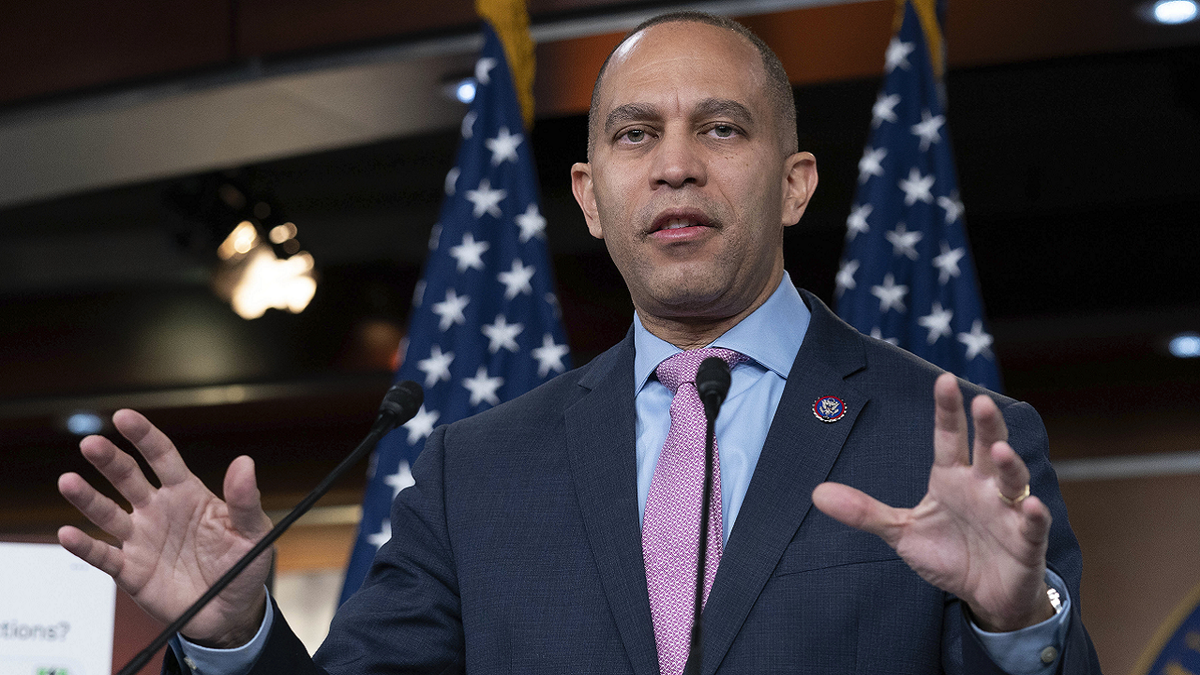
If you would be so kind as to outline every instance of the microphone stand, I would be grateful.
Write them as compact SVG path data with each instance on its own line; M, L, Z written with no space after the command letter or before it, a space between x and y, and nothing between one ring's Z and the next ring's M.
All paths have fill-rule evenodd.
M276 541L286 530L318 501L346 471L359 461L390 431L413 417L423 401L423 392L419 385L410 381L404 381L392 387L386 394L378 416L370 431L363 441L288 514L282 519L177 619L165 628L152 642L121 669L117 675L133 675L145 666L158 650L163 646L264 551Z
M688 658L684 668L684 675L700 675L703 646L702 616L712 492L715 434L715 421L721 405L728 392L731 377L728 365L724 360L717 357L709 357L702 362L697 372L696 383L698 393L703 401L706 420L705 447L705 476L703 492L694 614Z

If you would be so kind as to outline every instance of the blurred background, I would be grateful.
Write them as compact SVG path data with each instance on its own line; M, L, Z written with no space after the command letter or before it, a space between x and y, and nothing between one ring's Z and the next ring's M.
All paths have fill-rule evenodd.
M175 439L191 466L215 489L229 460L243 453L256 458L267 509L288 509L358 442L388 385L467 106L457 98L481 43L472 4L465 0L111 0L100 2L50 0L7 5L0 31L0 454L4 459L0 536L44 538L65 522L84 525L55 490L56 475L68 470L98 478L75 448L80 433L112 432L106 417L119 407L139 408ZM1085 554L1083 613L1107 673L1129 673L1161 622L1200 580L1200 357L1200 293L1200 23L1155 25L1132 0L951 0L948 17L948 118L967 224L1007 394L1031 402L1044 416L1072 522ZM794 83L802 148L816 154L822 181L806 217L787 234L787 264L792 280L830 301L892 23L892 1L776 0L637 4L613 0L529 0L537 51L536 122L531 134L563 316L576 366L624 336L633 308L602 243L590 238L569 191L568 167L586 155L586 108L595 74L624 31L654 13L682 6L740 17L778 52ZM365 461L279 546L279 592L312 624L306 640L319 641L345 566L365 481ZM296 262L277 279L287 290L276 299L242 289L228 250L240 246L234 227L252 215L269 235L263 249Z

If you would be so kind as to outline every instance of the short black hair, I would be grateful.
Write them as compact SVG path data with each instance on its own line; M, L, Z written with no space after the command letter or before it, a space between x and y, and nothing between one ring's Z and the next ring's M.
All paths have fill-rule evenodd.
M784 150L789 153L798 151L798 143L795 102L789 78L778 56L756 35L745 26L727 17L696 11L678 11L658 15L643 22L623 37L606 58L596 79L591 97L588 120L588 157L590 161L594 139L598 131L598 114L599 94L603 79L612 56L632 36L652 26L674 22L686 22L707 24L734 32L748 40L759 52L767 80L768 98L774 109L781 133Z

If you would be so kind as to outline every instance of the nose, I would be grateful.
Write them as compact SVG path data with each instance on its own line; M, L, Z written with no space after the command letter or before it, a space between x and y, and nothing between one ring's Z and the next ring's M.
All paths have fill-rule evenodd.
M650 177L653 188L666 187L681 188L686 185L703 186L706 181L706 167L699 141L694 135L687 132L668 129L656 147Z

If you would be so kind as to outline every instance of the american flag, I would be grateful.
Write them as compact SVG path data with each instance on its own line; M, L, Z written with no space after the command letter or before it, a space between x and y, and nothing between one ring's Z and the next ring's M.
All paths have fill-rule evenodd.
M414 418L385 437L374 451L359 529L342 591L343 602L359 588L378 549L392 536L389 518L390 505L397 494L413 483L410 468L436 424L450 423L520 395L570 367L569 352L559 317L545 235L546 222L539 210L538 186L528 138L502 44L490 25L484 23L484 46L475 65L476 95L462 123L457 163L445 177L445 198L429 242L430 251L423 276L416 287L404 360L396 380L415 380L425 388L425 403Z
M944 87L934 72L936 60L940 64L942 39L932 0L904 1L902 25L887 47L884 84L874 105L870 139L859 163L859 187L847 224L846 243L836 285L838 315L862 332L888 341L970 381L998 391L1001 385L966 235L953 155L945 124ZM924 24L913 5L921 6Z

